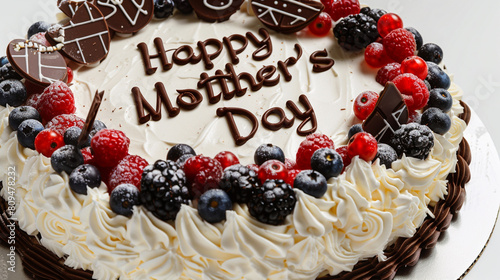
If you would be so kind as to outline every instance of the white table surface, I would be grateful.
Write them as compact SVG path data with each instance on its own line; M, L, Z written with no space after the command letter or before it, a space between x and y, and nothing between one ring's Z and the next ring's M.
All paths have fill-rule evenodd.
M417 28L424 37L424 42L433 42L438 44L444 49L444 59L449 72L454 73L455 81L464 89L464 99L479 117L478 122L479 127L483 127L479 120L480 119L488 131L467 132L483 139L483 143L489 143L489 132L498 151L500 147L500 126L497 122L498 118L494 113L500 106L500 72L499 68L500 58L500 17L498 13L500 9L500 1L496 0L471 1L461 0L442 0L438 1L428 0L411 1L407 0L366 0L361 3L398 13L403 18L405 25ZM31 23L41 20L55 22L56 0L30 0L16 1L0 0L0 7L2 11L0 18L0 55L4 55L3 49L11 39L20 38L25 34ZM500 279L498 268L500 260L500 229L496 229L482 255L464 279L468 280L483 279ZM498 162L498 154L493 147L479 151L488 151L490 155L472 155L476 158L491 158L493 162ZM500 191L500 181L496 186L492 186L496 198ZM495 200L489 207L496 211L500 202ZM431 276L424 279L436 279Z

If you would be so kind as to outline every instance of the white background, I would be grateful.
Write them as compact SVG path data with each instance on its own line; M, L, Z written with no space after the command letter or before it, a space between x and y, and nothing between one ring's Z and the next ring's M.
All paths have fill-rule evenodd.
M495 147L500 148L500 126L498 122L500 114L500 72L499 68L500 58L500 15L500 1L496 0L473 1L467 0L442 0L438 1L428 0L411 1L407 0L364 0L364 4L398 13L403 18L405 25L417 28L424 37L424 42L433 42L438 44L444 49L444 60L449 71L454 74L455 80L464 90L464 99L479 116L487 130L478 133L489 133L494 140ZM0 55L5 55L3 50L11 39L24 37L29 26L34 22L41 20L52 22L56 20L56 0L26 0L20 1L0 0L0 8L2 12L0 18ZM494 233L482 256L465 279L500 279L497 266L500 259L500 228ZM491 154L489 156L473 154L474 158L494 158L498 155L494 148L481 150ZM488 206L495 211L498 207L498 200ZM493 188L496 194L499 189L498 184ZM462 252L456 252L458 257Z

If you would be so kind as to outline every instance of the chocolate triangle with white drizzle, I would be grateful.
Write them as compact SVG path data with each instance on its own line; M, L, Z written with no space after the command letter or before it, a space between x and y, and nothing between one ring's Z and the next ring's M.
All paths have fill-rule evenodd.
M401 94L393 82L388 82L380 95L373 111L368 117L363 124L363 130L373 135L379 143L384 143L389 144L393 136L395 131L408 122L409 113L407 107Z
M87 141L88 137L90 137L90 133L93 128L94 121L96 120L96 117L99 111L100 106L103 100L104 92L105 91L99 91L97 90L94 96L94 98L89 111L83 128L79 138L77 146L81 148L86 141Z

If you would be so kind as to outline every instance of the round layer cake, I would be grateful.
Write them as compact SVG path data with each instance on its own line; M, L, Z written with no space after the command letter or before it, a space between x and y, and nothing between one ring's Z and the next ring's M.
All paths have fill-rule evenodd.
M87 195L75 193L69 186L68 174L55 172L50 159L34 150L21 146L8 122L13 107L0 107L0 164L4 205L1 230L3 239L8 243L9 219L16 219L23 244L18 247L29 272L35 276L50 279L286 279L341 279L392 278L399 267L413 264L418 260L421 249L432 247L464 200L463 187L469 176L467 164L470 159L466 142L462 138L469 116L461 100L462 92L453 82L448 90L454 103L448 114L452 122L451 129L442 135L434 133L434 146L425 160L404 155L387 167L378 160L366 161L356 156L339 177L329 178L325 195L316 198L297 188L293 190L296 200L293 211L282 224L276 226L263 223L253 217L245 203L234 203L223 222L209 223L198 214L195 200L182 206L174 219L164 221L141 205L135 206L130 217L116 214L110 207L110 195L104 181L99 188L88 188ZM332 35L317 38L304 30L290 35L277 32L264 25L246 2L227 19L221 15L223 22L207 22L203 12L186 15L177 12L166 20L153 20L146 27L132 35L115 34L109 46L109 51L100 63L69 63L75 70L74 81L69 85L75 97L76 115L86 118L96 91L105 91L97 116L108 128L123 131L130 140L129 154L141 156L150 163L165 159L169 150L176 144L188 144L199 154L212 157L222 151L232 151L244 165L253 163L255 150L262 144L271 143L282 148L287 158L294 159L305 134L320 133L332 139L336 147L346 145L349 128L360 121L353 114L354 99L363 91L381 92L384 87L375 80L376 71L366 64L362 53L345 51ZM44 270L46 266L59 268L55 276ZM275 1L301 6L306 1ZM106 19L109 29L114 25Z

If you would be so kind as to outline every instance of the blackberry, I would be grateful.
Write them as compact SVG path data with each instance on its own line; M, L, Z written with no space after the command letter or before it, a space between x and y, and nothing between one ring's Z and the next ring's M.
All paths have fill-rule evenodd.
M357 14L355 15L350 15L342 19L333 29L335 37L336 37L341 47L349 51L359 51L363 49L376 40L379 36L377 28L377 23L374 19L367 15L363 14Z
M260 188L256 188L248 204L249 211L251 215L261 222L273 225L278 225L283 224L287 216L293 212L296 202L296 196L291 186L282 180L267 180Z
M391 141L391 145L396 151L400 158L402 154L406 154L406 156L413 157L421 159L426 159L434 145L434 137L432 132L430 128L424 125L416 123L410 123L408 124L402 125L400 129L396 130L394 137Z
M384 165L387 168L391 168L392 164L392 162L396 161L398 157L396 151L389 145L383 143L379 143L378 146L376 158L378 158L380 163L380 165Z
M360 10L360 13L364 14L370 17L375 20L376 23L378 23L378 21L383 15L387 13L385 10L379 9L372 9L369 7L365 7Z
M175 9L176 7L181 13L185 14L189 14L193 12L193 9L188 0L174 0Z
M191 199L188 188L187 189L185 175L182 169L180 169L176 163L172 161L168 161L158 160L152 165L147 166L144 170L142 175L140 197L142 204L158 218L165 221L170 220L174 220L181 207L182 204L189 204Z
M224 175L219 183L219 187L227 193L228 193L232 201L240 203L247 203L255 189L260 187L260 182L257 173L249 168L240 164L238 164L226 168L224 171Z

